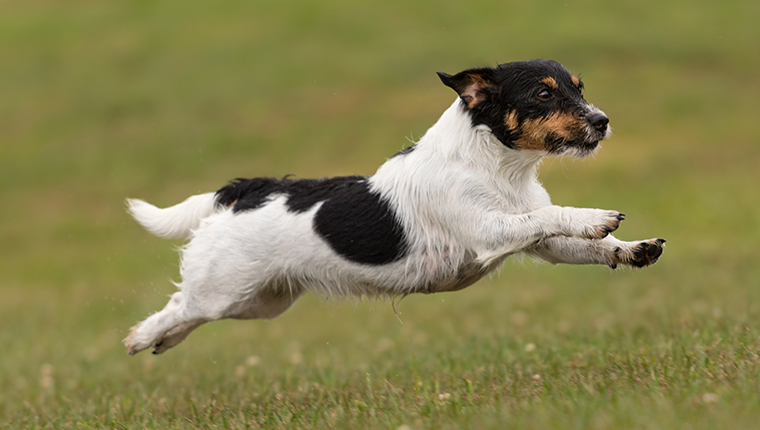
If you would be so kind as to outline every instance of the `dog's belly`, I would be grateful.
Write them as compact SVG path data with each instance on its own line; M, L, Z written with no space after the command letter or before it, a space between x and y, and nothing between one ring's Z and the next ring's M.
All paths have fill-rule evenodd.
M476 262L473 254L467 252L464 260L455 271L447 276L441 276L429 281L421 288L416 291L420 293L429 294L443 292L451 292L463 289L475 283L498 267L508 257L506 256L486 265Z
M438 281L433 281L420 292L427 294L457 291L465 288L475 283L488 273L488 270L484 269L484 267L476 264L471 264L465 266L452 277Z

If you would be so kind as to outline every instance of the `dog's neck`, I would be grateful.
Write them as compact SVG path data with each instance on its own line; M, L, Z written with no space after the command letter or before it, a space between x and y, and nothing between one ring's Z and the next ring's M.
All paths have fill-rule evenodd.
M483 171L494 178L500 177L514 185L519 185L535 177L536 173L536 167L547 153L542 151L519 150L510 148L500 141L491 131L488 127L483 125L473 126L471 116L467 111L461 99L457 99L444 113L438 121L432 126L418 143L418 145L433 146L433 151L441 155L448 162L465 162L472 168Z
M426 194L432 181L438 186L456 188L457 181L484 186L503 198L513 202L513 206L528 206L520 201L530 194L526 190L537 183L536 167L546 153L538 151L515 150L507 147L497 139L487 126L472 126L472 120L459 98L425 134L415 145L414 149L393 157L383 164L370 179L374 188L388 191L393 200L403 200L407 194L389 191L403 189L412 190L410 195Z

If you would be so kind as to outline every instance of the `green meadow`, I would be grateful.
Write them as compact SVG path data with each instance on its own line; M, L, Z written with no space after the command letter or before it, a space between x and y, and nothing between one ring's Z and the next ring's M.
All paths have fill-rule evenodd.
M220 429L751 429L760 427L760 110L760 3L756 1L436 1L177 1L7 0L0 3L0 428ZM587 160L547 159L539 173L556 204L621 210L628 215L616 234L621 239L667 238L666 252L655 266L644 270L552 265L519 258L508 261L498 274L457 293L409 296L393 307L390 301L331 301L309 296L273 321L223 321L205 325L167 354L128 356L121 342L132 325L164 306L178 276L177 242L161 240L142 230L125 212L124 198L137 197L165 207L196 193L216 190L234 177L369 175L387 158L422 135L456 97L434 74L539 57L556 59L585 80L587 99L609 115L614 132L597 156Z

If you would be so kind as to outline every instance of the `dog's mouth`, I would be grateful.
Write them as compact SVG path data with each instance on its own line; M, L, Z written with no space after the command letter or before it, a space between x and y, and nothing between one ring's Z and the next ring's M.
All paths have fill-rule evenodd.
M594 128L586 126L584 127L578 127L576 133L569 135L563 135L551 133L546 137L546 145L550 153L558 155L567 155L582 158L594 154L600 147L600 142L609 136L609 128L602 130L592 129Z
M584 125L584 135L572 140L564 142L558 146L563 154L579 157L586 157L595 153L600 147L600 141L609 137L611 133L608 119L601 111L597 111L601 115L590 115L585 118Z
M599 139L578 139L580 140L564 141L554 145L555 150L550 152L559 155L565 155L582 158L592 155L600 148Z
M599 140L595 140L593 141L588 141L583 143L583 144L576 147L576 155L579 157L585 157L593 154L600 148Z

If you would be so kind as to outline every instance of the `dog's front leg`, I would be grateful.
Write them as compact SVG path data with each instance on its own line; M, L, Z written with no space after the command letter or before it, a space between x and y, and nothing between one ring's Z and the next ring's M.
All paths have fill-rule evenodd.
M516 252L522 251L544 239L559 236L568 236L586 239L602 239L617 229L624 216L621 212L612 210L588 209L554 206L545 206L533 211L522 214L499 214L491 213L479 219L480 228L479 237L484 241L478 252L478 261L484 264L488 264L506 255Z
M654 264L663 252L664 239L652 239L641 241L621 241L609 234L605 238L598 240L591 240L575 237L557 236L546 238L525 249L526 253L554 264L594 264L607 265L615 269L619 264L640 268Z

